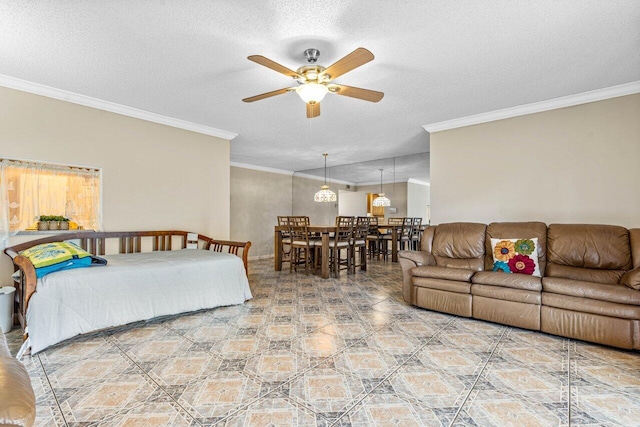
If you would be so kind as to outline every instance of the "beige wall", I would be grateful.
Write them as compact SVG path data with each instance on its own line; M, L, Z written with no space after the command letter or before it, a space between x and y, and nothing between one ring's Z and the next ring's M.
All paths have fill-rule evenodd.
M169 229L182 229L199 232L217 238L230 238L230 220L230 143L226 140L23 92L0 87L0 157L97 167L102 169L103 183L103 229L107 231ZM2 260L5 269L9 259L3 255Z
M301 177L293 175L293 215L304 215L309 216L312 224L325 225L335 224L335 218L338 214L338 202L334 203L318 203L314 201L314 196L323 184L323 179L319 180ZM347 185L328 182L331 190L338 194L340 190L347 190Z
M632 95L431 134L431 202L432 224L454 221L475 221L479 222L537 220L545 222L617 224L628 227L640 227L640 94Z
M273 249L274 227L277 223L277 215L291 215L292 197L292 176L236 167L231 167L231 236L232 240L251 241L252 245L249 253L252 258L262 256L270 255L274 253Z

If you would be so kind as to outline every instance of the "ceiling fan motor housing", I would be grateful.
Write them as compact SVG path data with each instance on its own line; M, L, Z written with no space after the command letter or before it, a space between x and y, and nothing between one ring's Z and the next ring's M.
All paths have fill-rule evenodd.
M317 62L318 58L320 55L320 51L317 49L313 48L309 48L304 51L304 54L308 62L312 64Z

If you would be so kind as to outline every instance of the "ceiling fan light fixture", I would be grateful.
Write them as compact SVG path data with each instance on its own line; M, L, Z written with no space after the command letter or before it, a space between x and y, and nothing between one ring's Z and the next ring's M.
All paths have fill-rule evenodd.
M306 103L318 103L322 101L322 100L329 91L326 85L311 82L300 85L296 90L301 99Z

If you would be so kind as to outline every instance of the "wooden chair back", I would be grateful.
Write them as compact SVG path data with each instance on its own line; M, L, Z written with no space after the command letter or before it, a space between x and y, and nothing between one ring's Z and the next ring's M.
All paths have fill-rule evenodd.
M404 218L389 217L387 223L389 225L403 225L404 221Z
M364 217L358 216L356 222L354 230L354 239L357 241L365 241L369 233L371 218L369 217Z
M336 219L336 225L337 229L333 240L337 243L342 242L350 242L353 237L354 227L354 217L348 216L337 216Z

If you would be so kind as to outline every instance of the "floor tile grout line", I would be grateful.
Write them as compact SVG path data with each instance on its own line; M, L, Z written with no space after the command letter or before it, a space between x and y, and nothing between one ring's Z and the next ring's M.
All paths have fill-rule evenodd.
M192 416L190 412L179 403L171 394L167 392L163 386L159 384L134 360L119 346L116 339L110 339L109 341L115 348L135 365L142 373L145 376L155 384L156 384L161 391L173 401L177 405L184 410L187 415L193 419L198 425L202 425L196 418ZM113 338L110 335L109 338Z
M259 396L244 404L234 410L230 413L226 415L220 420L216 424L224 421L255 403L263 399L267 398L271 395L276 393L281 389L301 377L308 372L323 364L327 360L337 356L355 346L355 342L354 343L330 355L325 357L320 361L289 378L276 388L268 392L263 396ZM291 401L304 407L313 413L318 414L315 410L311 408L302 402L297 402L296 400L289 398ZM362 337L353 341L359 341L366 339L384 327L381 327L374 330Z
M426 347L427 347L429 343L441 335L448 327L459 319L458 317L454 317L449 322L436 332L425 342L421 345L405 360L401 363L389 373L385 375L381 381L361 398L347 409L340 417L330 425L334 426L352 410L365 399L375 390L403 367L405 366L407 362Z
M60 412L60 414L66 426L68 426L69 425L64 414L60 405L60 403L57 396L56 395L50 380L48 374L40 357L40 355L36 354L35 357L37 358L43 373L44 373L48 385L52 395Z
M571 406L572 408L571 399L571 356L572 340L568 338L567 343L567 410L568 412L567 417L568 423L568 427L571 427Z
M453 426L460 413L464 407L465 404L480 379L486 368L486 367L493 356L498 346L503 339L508 329L504 326L498 340L495 344L472 385L457 410L453 418L449 424L449 427Z

